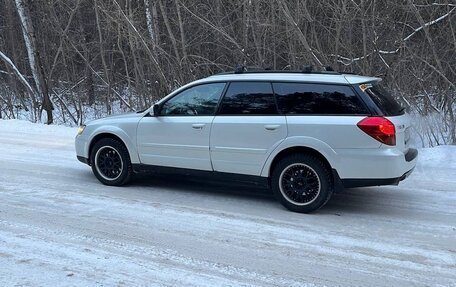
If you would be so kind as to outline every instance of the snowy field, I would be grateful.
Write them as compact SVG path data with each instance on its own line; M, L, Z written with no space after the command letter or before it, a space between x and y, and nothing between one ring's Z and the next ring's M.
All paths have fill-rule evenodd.
M268 191L249 187L221 186L202 181L193 182L176 178L144 176L136 179L130 186L118 188L104 186L97 181L89 168L76 160L73 144L76 129L59 126L48 126L13 120L0 120L0 286L374 286L456 286L456 147L439 147L420 150L419 164L411 177L397 187L357 188L335 196L321 211L308 215L290 213L274 200Z

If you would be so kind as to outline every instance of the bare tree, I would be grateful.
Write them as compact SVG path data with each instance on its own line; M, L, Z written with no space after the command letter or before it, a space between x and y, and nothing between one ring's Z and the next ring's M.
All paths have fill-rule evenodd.
M17 12L21 21L21 26L26 47L30 66L35 83L35 86L38 93L42 98L42 108L46 111L47 115L47 124L52 124L53 120L53 116L52 112L53 108L52 102L50 100L49 96L47 83L44 72L41 62L40 55L36 43L34 30L31 18L29 9L28 8L23 0L15 0Z

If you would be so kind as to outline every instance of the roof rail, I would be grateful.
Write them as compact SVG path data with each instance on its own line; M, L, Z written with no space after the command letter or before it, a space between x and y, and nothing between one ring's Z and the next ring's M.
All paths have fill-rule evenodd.
M242 65L238 66L237 66L234 71L235 74L239 74L243 73L247 71L246 67Z
M239 74L247 72L253 72L268 71L272 69L268 68L264 68L257 66L250 66L240 65L236 67L234 71L235 74Z
M302 73L312 73L313 70L313 66L311 65L304 65L302 71Z
M325 66L323 70L318 71L314 70L312 65L304 65L302 69L300 70L273 70L270 68L264 68L256 66L250 66L240 65L236 67L234 71L230 71L218 73L218 75L225 74L235 74L258 73L301 73L324 74L334 74L336 75L341 74L333 69L331 66Z

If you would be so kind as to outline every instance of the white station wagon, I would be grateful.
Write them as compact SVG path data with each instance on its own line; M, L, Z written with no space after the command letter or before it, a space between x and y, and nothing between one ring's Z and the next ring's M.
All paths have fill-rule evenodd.
M382 79L334 72L301 72L247 71L242 69L235 72L214 75L188 84L173 92L145 111L94 120L80 127L76 139L76 153L79 160L91 166L96 177L105 185L122 185L127 183L135 172L150 170L159 171L165 169L188 174L216 174L231 180L263 182L269 185L278 199L287 209L298 212L310 212L322 207L334 193L349 187L396 185L411 173L417 162L417 150L410 147L410 121L404 110L379 84Z

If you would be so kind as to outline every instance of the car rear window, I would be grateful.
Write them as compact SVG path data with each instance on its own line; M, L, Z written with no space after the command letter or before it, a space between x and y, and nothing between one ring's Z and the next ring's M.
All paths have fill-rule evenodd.
M369 113L364 104L356 94L352 88L348 86L338 85L312 84L300 83L273 83L274 92L275 92L279 109L283 114L307 114L330 115L342 115L367 114Z
M404 109L398 101L384 88L378 83L367 83L360 86L362 90L364 90L383 113L386 116L396 116L404 114Z

